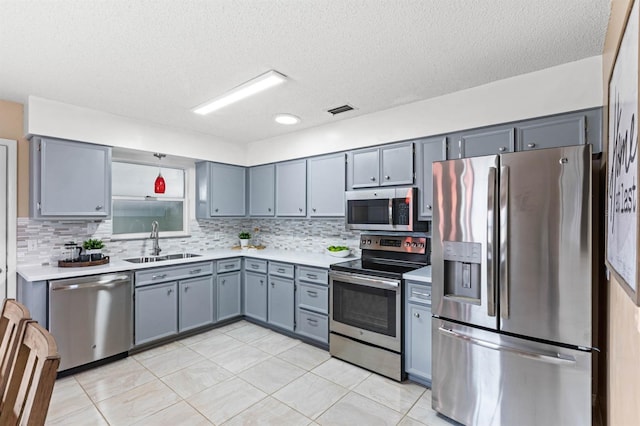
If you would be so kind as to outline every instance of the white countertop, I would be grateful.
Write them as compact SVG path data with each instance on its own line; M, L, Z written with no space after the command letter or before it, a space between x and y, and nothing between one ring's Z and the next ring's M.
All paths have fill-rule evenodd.
M427 283L431 284L431 265L429 265L403 274L403 279L407 280Z
M97 266L62 268L55 266L29 265L17 266L17 273L27 281L38 281L67 278L116 272L151 268L235 257L245 257L277 261L324 268L328 268L332 264L357 259L353 256L342 258L335 257L322 253L295 252L284 250L269 249L259 250L254 249L244 250L222 249L201 253L196 257L147 263L132 263L119 259L111 258L109 264Z

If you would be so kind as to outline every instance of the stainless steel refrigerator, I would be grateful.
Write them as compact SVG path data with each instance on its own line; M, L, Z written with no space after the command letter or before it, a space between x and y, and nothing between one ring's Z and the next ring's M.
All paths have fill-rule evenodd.
M591 425L592 329L592 219L591 148L585 145L437 162L433 163L434 203L432 238L433 351L432 406L438 412L466 425Z

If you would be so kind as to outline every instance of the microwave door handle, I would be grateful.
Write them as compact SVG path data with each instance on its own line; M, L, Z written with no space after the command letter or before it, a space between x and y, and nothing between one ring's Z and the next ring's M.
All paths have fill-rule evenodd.
M491 317L495 317L495 256L495 223L496 219L495 215L496 167L489 167L488 181L487 214L487 249L486 259L487 265L486 269L487 273L486 275L487 282L486 286L487 290L487 315Z
M394 201L393 197L391 197L389 198L388 209L388 213L389 217L388 221L389 225L393 226L393 201Z

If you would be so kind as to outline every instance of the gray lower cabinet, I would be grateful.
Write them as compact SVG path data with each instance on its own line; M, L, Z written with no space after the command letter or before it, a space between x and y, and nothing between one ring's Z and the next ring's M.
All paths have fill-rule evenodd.
M217 320L220 321L236 317L242 315L241 296L241 272L239 271L225 273L217 275Z
M405 304L405 370L408 374L410 379L426 384L430 386L432 377L431 368L431 360L432 356L431 339L432 334L431 325L431 289L430 285L419 282L406 281Z
M433 190L432 163L435 161L441 161L446 159L447 149L447 137L436 137L434 138L428 138L415 141L416 151L416 177L418 189L419 209L419 220L431 220L433 212Z
M111 147L44 137L33 137L30 146L30 213L33 218L65 218L102 219L108 218L111 213Z
M269 165L256 166L249 168L249 216L274 216L275 212L275 164L267 164Z
M306 206L307 202L306 195L306 159L276 164L276 216L306 216Z
M180 332L185 331L213 323L214 317L214 282L215 278L211 276L205 276L201 277L179 281L178 285L179 313L178 327Z
M141 345L162 338L177 334L178 332L178 304L177 281L169 282L141 287L135 288L135 336L134 341L135 345Z
M246 171L244 167L218 163L206 162L197 162L196 167L196 218L203 218L226 216L246 216Z
M267 323L284 329L290 331L294 331L294 280L292 279L275 276L269 276L268 303L268 318Z
M264 322L267 322L267 288L268 286L266 274L253 272L249 271L245 271L244 288L244 314L248 317ZM245 262L245 267L247 266Z
M324 269L298 265L296 269L296 333L300 335L324 344L328 344L328 326L329 300L328 271Z
M345 216L345 203L344 199L345 183L345 153L331 155L311 158L307 160L307 193L308 205L307 212L310 217L318 217L341 216Z

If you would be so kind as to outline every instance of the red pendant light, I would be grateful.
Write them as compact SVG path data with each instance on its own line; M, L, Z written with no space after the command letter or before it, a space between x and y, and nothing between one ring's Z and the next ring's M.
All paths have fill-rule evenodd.
M158 194L164 194L165 192L166 186L165 181L161 173L160 164L159 167L159 172L157 178L155 179L154 186L154 192ZM159 159L159 161L167 155L164 154L156 153L152 154Z

